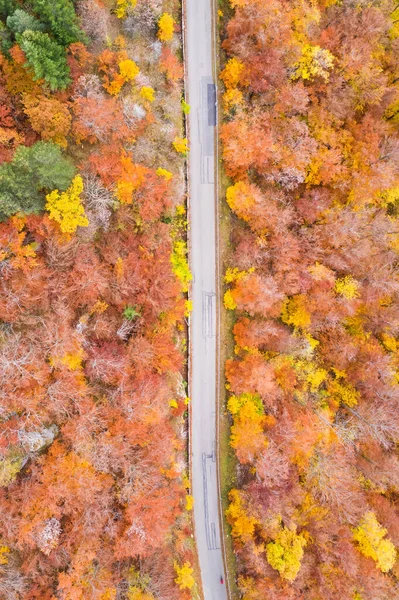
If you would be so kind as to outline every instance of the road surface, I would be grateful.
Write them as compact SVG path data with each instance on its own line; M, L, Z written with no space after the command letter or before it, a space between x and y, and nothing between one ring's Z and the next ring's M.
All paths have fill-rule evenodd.
M192 110L189 116L189 166L191 267L193 275L192 296L194 309L191 318L191 345L190 362L192 409L191 422L192 476L196 538L205 600L227 600L226 584L219 583L222 575L226 583L221 547L217 474L216 431L216 358L217 344L216 313L217 309L216 258L216 194L215 173L216 96L213 78L213 57L212 0L186 0L186 20L185 43L187 97Z

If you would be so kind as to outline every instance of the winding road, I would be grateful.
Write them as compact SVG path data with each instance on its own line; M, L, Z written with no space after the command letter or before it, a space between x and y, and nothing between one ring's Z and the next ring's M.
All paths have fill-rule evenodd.
M216 91L213 76L214 54L213 8L212 0L185 0L185 26L186 92L191 109L189 117L189 185L191 268L193 273L192 298L194 307L190 324L190 372L192 405L191 420L191 454L196 538L205 600L227 600L226 583L220 584L221 575L226 580L223 561L219 512L219 494L217 474L216 418L217 404L217 289L217 241L216 218L217 187L215 176L215 138L217 131Z

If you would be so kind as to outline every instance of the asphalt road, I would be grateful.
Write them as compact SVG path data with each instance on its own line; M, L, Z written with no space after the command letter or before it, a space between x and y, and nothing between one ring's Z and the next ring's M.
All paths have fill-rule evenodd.
M213 81L212 22L212 0L186 0L186 83L191 112L189 116L190 147L189 158L191 268L193 275L192 296L194 309L191 318L191 350L190 359L192 414L192 475L196 537L205 600L227 600L226 583L220 584L221 575L225 579L220 537L219 502L217 479L216 430L216 334L216 293L216 212L215 157L214 153L216 126L215 86Z

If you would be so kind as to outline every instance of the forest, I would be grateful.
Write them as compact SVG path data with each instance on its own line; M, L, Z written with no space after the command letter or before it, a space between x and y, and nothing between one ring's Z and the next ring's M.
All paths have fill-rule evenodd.
M231 423L230 444L237 458L236 483L231 490L226 514L237 555L238 585L244 600L392 600L399 597L399 453L399 292L398 269L399 239L399 6L392 0L232 0L219 3L219 27L222 47L223 121L220 134L224 169L228 182L225 197L231 212L228 265L225 270L224 306L233 316L234 351L226 363L227 407Z
M177 600L197 597L187 450L186 327L190 306L186 296L190 277L187 260L184 166L187 146L184 130L184 113L190 109L183 100L180 11L178 0L0 0L0 595L3 600Z

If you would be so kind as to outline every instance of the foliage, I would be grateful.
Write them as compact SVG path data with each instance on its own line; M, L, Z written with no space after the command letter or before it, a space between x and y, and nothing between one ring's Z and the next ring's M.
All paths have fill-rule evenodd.
M185 138L175 137L175 138L172 145L176 152L180 153L186 156L188 152L188 142L187 138Z
M51 0L51 3L47 0L31 0L33 10L39 17L41 22L45 24L60 45L65 47L75 42L82 41L86 41L86 37L80 28L78 22L73 3L71 0Z
M183 292L187 292L189 283L192 279L192 275L190 271L188 263L187 258L188 251L186 242L182 240L176 240L173 245L173 250L170 261L171 261L173 273L174 273L181 283Z
M28 30L23 33L16 36L18 43L26 56L27 62L27 66L33 70L35 75L35 80L44 80L48 85L50 90L65 89L70 82L70 71L66 59L64 49L48 36L49 35L40 31L32 31Z
M284 527L278 534L273 542L268 543L266 547L266 553L269 564L275 569L279 571L281 577L289 581L293 581L297 576L300 567L304 552L303 548L306 546L306 540L304 536L288 529Z
M155 100L155 93L154 89L148 86L143 86L140 90L140 96L145 100L146 100L151 103Z
M38 142L30 147L19 146L11 162L0 166L0 214L7 216L20 212L26 213L37 212L43 208L44 200L41 190L58 189L64 192L70 184L74 174L74 169L70 161L62 155L60 148L51 142Z
M137 0L117 0L116 3L116 8L115 13L118 19L124 19L127 17L129 9L131 9L135 8Z
M65 104L54 98L48 98L44 97L38 98L34 96L25 95L23 98L24 112L29 118L33 130L40 134L43 140L51 140L65 148L67 144L66 136L70 133L72 117L69 111Z
M166 181L170 181L173 177L173 174L169 171L161 167L159 167L156 172L156 173L159 177L163 177Z
M389 571L394 566L396 559L396 550L394 545L390 540L385 538L387 530L378 523L375 513L369 510L362 518L358 526L353 529L353 538L357 544L359 551L365 556L371 558L376 562L379 569L384 573Z
M124 317L130 321L131 321L137 317L140 316L140 313L135 306L128 306L124 309L123 313Z
M232 527L231 533L233 537L244 541L252 539L255 530L256 520L255 518L248 515L243 504L243 498L241 492L235 488L229 491L229 497L230 503L226 511L226 515L227 521Z
M321 77L327 81L330 75L330 71L333 67L334 62L334 58L330 51L326 49L323 49L319 46L313 46L308 44L303 47L301 57L299 61L295 66L296 70L295 74L295 78L301 78L305 80L310 80L316 77Z
M343 278L336 280L334 288L336 292L342 296L347 299L352 299L356 298L360 295L358 291L359 286L358 282L354 280L351 276L346 276Z
M311 319L306 306L307 302L305 295L298 295L286 300L281 316L282 321L287 324L302 329L306 328L310 325Z
M172 40L174 31L175 23L173 18L170 14L165 12L161 16L158 22L158 39L162 42L167 42Z
M89 223L84 210L80 197L83 191L83 180L79 174L73 180L70 187L64 192L59 193L58 189L53 191L46 196L46 208L49 213L49 218L57 222L60 226L62 233L71 234L75 232L78 226L82 227L86 227Z
M32 16L32 15L21 9L17 9L13 14L8 16L6 22L7 28L9 28L12 32L20 34L27 30L36 31L44 31L45 28L43 24Z
M224 84L227 89L234 88L239 84L244 70L244 65L241 61L234 57L227 61L226 65L222 72L221 71L220 77Z

